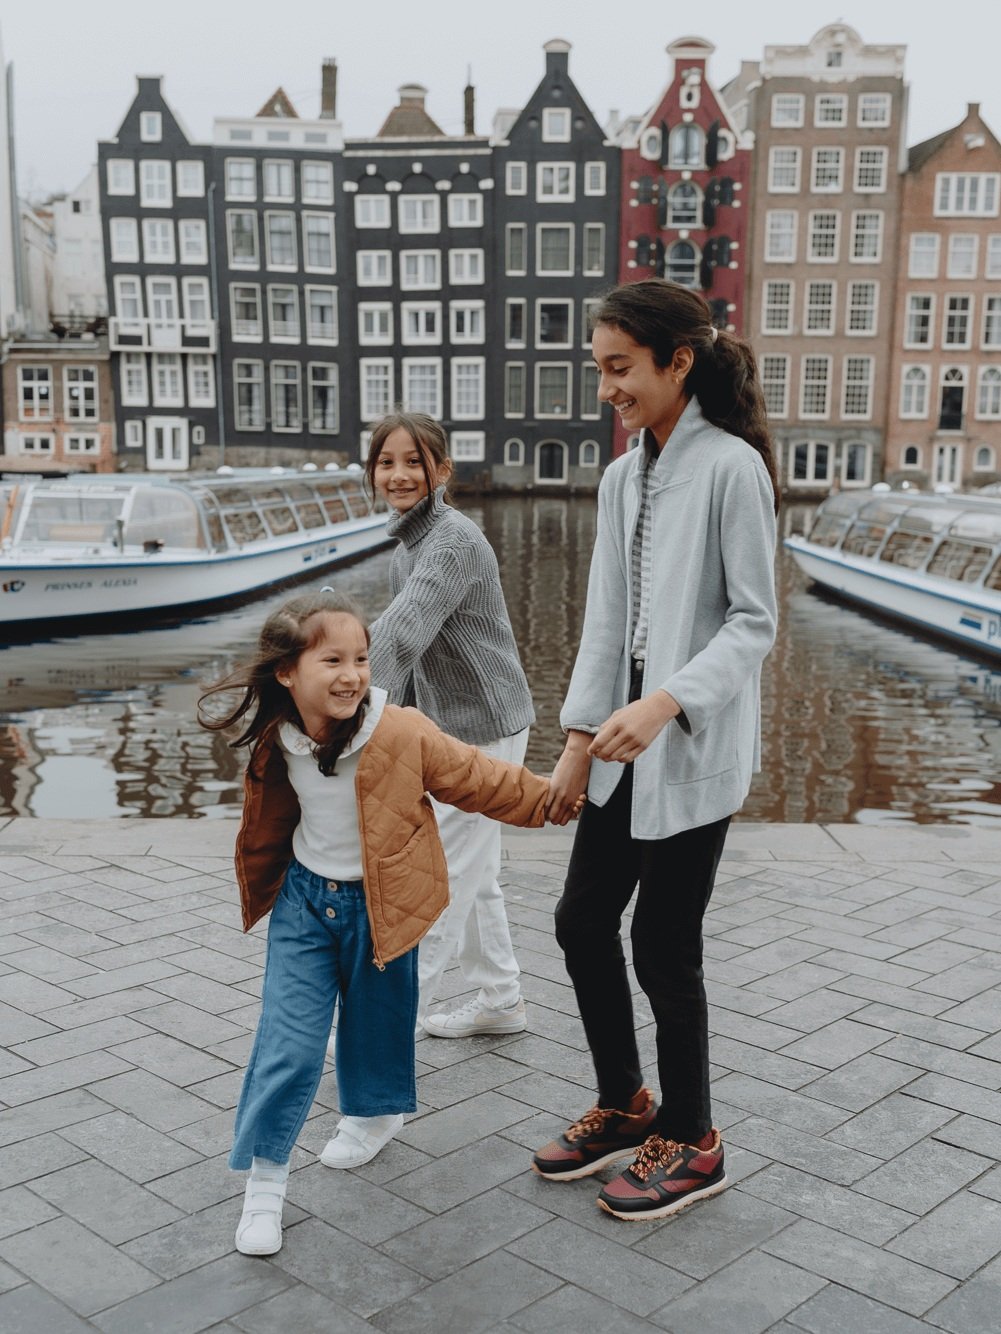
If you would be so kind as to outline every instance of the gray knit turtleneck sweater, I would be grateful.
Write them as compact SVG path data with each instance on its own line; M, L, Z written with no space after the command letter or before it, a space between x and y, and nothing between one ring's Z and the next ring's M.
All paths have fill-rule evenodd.
M444 486L403 514L391 517L387 532L400 540L391 564L392 603L371 627L372 683L387 690L393 704L415 706L448 733L466 742L482 745L519 732L534 722L535 714L503 596L495 553L475 523L444 502Z

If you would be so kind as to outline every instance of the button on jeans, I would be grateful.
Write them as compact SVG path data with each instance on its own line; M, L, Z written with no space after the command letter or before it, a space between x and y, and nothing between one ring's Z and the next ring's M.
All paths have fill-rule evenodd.
M416 1111L415 1030L418 994L416 947L380 970L375 966L363 887L360 881L331 882L293 859L270 915L260 1021L241 1092L229 1165L236 1170L249 1169L254 1156L286 1163L312 1105L321 1076L335 1004L339 1007L335 1061L340 1108L343 1115L366 1117Z

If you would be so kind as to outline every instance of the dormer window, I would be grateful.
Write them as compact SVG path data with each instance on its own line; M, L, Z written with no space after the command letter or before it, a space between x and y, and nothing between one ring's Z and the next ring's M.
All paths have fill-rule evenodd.
M839 50L828 50L825 54L825 66L829 69L836 69L843 67L843 51Z
M544 142L569 142L571 138L571 114L569 108L545 108L543 112L542 127L542 138Z
M669 164L674 167L697 167L703 165L703 135L700 128L692 124L682 124L671 131L669 142Z
M140 117L140 139L144 142L160 142L162 138L162 117L160 112L152 111L143 111Z

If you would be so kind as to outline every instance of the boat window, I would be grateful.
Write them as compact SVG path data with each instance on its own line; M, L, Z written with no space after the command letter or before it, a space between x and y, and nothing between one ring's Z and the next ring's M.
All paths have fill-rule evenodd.
M298 525L294 513L288 506L274 504L263 507L264 518L274 536L281 536L298 530Z
M336 483L328 482L319 485L317 489L325 508L328 520L332 522L341 522L349 519L349 512Z
M808 541L826 547L836 547L849 526L849 522L846 518L821 512L816 517L810 531Z
M124 532L124 541L127 546L141 546L147 542L159 542L166 548L201 549L205 544L195 500L187 491L163 487L147 486L136 490Z
M928 566L927 573L959 582L973 583L978 581L989 561L991 553L990 548L950 538L946 538L937 548Z
M858 513L859 520L871 523L880 523L888 527L896 522L899 517L904 513L907 507L907 501L899 498L888 498L873 501L865 505Z
M943 531L961 515L962 511L953 506L946 507L931 504L918 506L908 509L900 522L899 527L907 531L918 533L938 533Z
M215 550L224 550L229 546L221 515L213 507L205 510L205 518L211 543Z
M868 523L858 519L852 526L842 545L842 552L864 557L870 557L874 556L886 533L887 523Z
M355 517L362 517L368 514L371 508L367 498L360 485L348 483L343 488L346 501L351 513Z
M1001 541L1001 514L985 511L971 510L961 515L951 526L949 535L980 541L992 547Z
M1001 591L1001 556L993 565L985 581L985 587L997 591Z
M110 543L117 539L117 521L121 516L127 493L103 494L33 490L26 495L25 502L27 509L20 535L22 542L85 543Z
M246 507L242 509L229 509L225 511L225 521L236 545L242 545L267 538L268 533L260 516L255 510Z
M327 520L319 504L313 501L298 504L296 508L300 521L305 528L310 529L326 526Z
M899 529L891 534L880 556L881 560L899 565L909 569L918 569L923 565L933 545L933 538L927 534L916 534Z

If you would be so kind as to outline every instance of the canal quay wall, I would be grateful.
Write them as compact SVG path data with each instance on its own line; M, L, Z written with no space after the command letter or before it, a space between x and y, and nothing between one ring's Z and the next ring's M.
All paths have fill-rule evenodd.
M418 1044L419 1111L374 1162L353 1173L332 1174L316 1157L338 1120L335 1076L328 1066L293 1161L283 1250L270 1260L243 1258L232 1249L243 1179L226 1168L232 1118L258 1012L266 928L241 933L232 867L235 820L12 820L0 821L0 1324L5 1333L260 1331L532 1331L827 1332L997 1331L1001 1283L1001 831L964 826L733 825L705 924L716 1118L724 1133L730 1189L668 1221L627 1225L596 1209L597 1180L547 1183L528 1171L529 1153L592 1104L594 1075L551 923L570 848L570 831L505 832L504 880L530 1017L526 1034L452 1041L425 1038ZM637 992L641 1051L655 1083L651 1013ZM451 972L446 989L458 997L462 980Z

